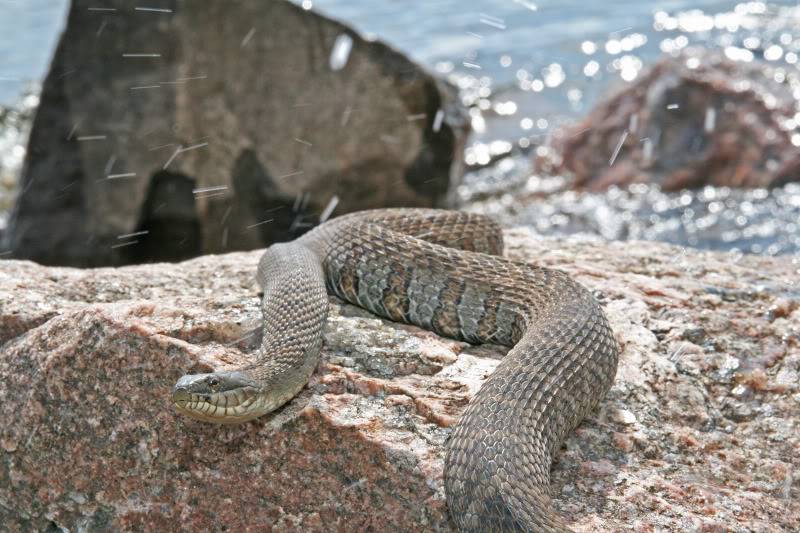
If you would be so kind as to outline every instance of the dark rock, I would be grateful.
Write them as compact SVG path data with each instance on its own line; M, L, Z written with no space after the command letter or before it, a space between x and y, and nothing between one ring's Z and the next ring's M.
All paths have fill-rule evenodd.
M692 343L699 344L706 339L707 334L705 330L701 327L690 327L683 332L684 338Z
M638 182L656 183L666 190L701 187L707 185L738 187L770 187L800 180L800 134L795 120L796 106L792 92L798 81L796 72L758 63L733 62L711 52L692 50L678 56L663 59L639 80L596 107L585 120L563 132L556 143L562 159L556 171L575 174L575 186L598 190L614 185L624 186ZM775 76L787 78L785 83L777 82Z
M257 248L298 235L316 222L330 202L337 201L336 213L385 206L431 206L444 203L450 187L459 181L467 121L453 90L383 43L364 40L350 28L282 0L260 2L216 0L202 3L176 0L159 4L166 11L138 10L128 1L104 2L101 10L90 0L73 0L66 27L44 85L6 243L16 258L29 258L41 263L84 266L181 259L204 253Z
M493 346L476 347L376 318L367 312L333 301L322 358L308 388L278 412L240 426L210 426L177 415L170 406L170 390L180 374L229 367L250 357L261 315L254 276L259 251L204 257L182 263L81 270L40 266L24 261L0 261L0 529L5 530L242 531L450 531L442 480L445 441L468 401L499 362L505 350ZM574 531L701 530L710 516L728 531L797 531L800 520L797 469L800 411L800 308L768 322L762 310L780 304L797 278L792 258L745 256L734 264L726 254L685 250L680 269L673 260L679 248L651 242L603 243L573 238L546 239L521 229L505 232L509 258L567 270L589 289L604 293L604 308L623 350L616 379L607 399L570 435L552 470L554 503ZM709 285L741 290L762 286L760 299L729 302L706 293ZM720 347L707 350L685 340L686 332L701 325ZM765 360L765 347L774 341L783 348ZM714 375L723 369L737 374L725 381ZM702 317L725 317L718 326Z

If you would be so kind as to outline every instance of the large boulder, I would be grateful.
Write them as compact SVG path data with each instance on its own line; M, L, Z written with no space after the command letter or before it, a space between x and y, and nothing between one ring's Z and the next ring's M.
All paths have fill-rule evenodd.
M244 360L258 344L259 302L253 276L259 254L242 252L179 263L85 270L41 267L25 261L0 262L0 522L9 530L98 530L450 531L442 480L445 443L454 422L505 351L497 347L472 347L413 327L394 324L335 300L325 336L324 354L308 388L278 412L240 426L205 425L174 413L169 400L171 387L182 373L220 369ZM800 316L797 267L790 258L742 257L735 262L726 254L690 251L655 243L615 243L538 239L521 229L507 232L508 256L568 270L598 295L623 348L617 378L606 400L567 440L552 473L556 508L576 531L796 531L800 525L798 450L800 443Z
M644 76L597 106L585 119L562 132L556 144L562 160L555 170L575 175L575 186L598 190L614 185L624 186L638 182L656 183L666 190L701 187L707 185L738 187L770 187L800 180L800 124L797 120L796 86L800 78L795 67L773 66L757 61L750 63L732 61L717 53L693 49L676 57L667 57L659 62Z
M384 206L431 206L444 203L451 185L459 179L467 122L453 90L396 51L379 42L367 41L346 26L283 0L264 2L230 0L161 2L158 7L136 7L128 1L73 0L69 18L44 85L29 144L17 204L10 223L7 247L17 256L42 263L81 266L178 259L208 253L255 248L302 233L330 207L338 213Z

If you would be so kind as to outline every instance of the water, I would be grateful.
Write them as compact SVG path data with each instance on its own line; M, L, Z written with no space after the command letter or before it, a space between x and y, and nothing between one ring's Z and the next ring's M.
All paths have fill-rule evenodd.
M25 89L31 82L39 82L45 75L56 43L64 24L68 0L0 0L0 106L14 105Z
M714 0L608 1L556 0L295 0L297 4L344 21L368 36L380 38L458 86L463 102L470 107L474 132L465 160L472 165L487 164L493 156L546 144L553 128L582 116L609 91L635 80L643 69L665 53L674 53L694 43L722 50L730 57L745 61L760 60L795 70L800 52L800 9L794 1L738 2ZM770 191L731 191L723 188L668 194L651 187L601 193L550 192L565 184L562 178L545 178L531 174L526 158L518 155L494 167L469 175L458 194L464 200L492 193L496 198L480 205L510 223L527 225L544 234L588 233L611 239L638 238L661 240L698 247L768 254L800 253L797 222L800 217L797 186ZM17 102L24 87L43 78L67 8L67 0L0 0L0 106ZM7 128L0 124L0 177L15 173L24 151L25 127L16 122ZM0 178L0 226L3 222L3 182ZM31 96L19 107L31 106Z
M700 190L666 194L657 187L645 184L635 184L625 190L614 187L602 194L569 190L563 177L540 177L532 173L527 158L506 158L492 168L470 173L458 191L461 201L472 211L489 214L505 225L521 225L529 227L539 234L548 236L581 235L611 240L652 240L705 249L731 252L732 257L746 253L766 255L800 254L800 183L792 183L777 189L737 189L707 186Z
M25 154L25 148L33 111L38 103L38 85L45 74L64 22L68 0L0 0L0 231L6 227L8 211L12 203L19 170Z

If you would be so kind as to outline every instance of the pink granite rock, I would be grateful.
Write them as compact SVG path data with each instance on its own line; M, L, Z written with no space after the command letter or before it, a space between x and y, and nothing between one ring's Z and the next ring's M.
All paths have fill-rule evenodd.
M185 263L88 270L42 267L23 261L0 261L0 521L10 531L43 530L50 527L84 530L450 531L442 481L444 445L453 423L505 350L495 347L474 347L415 328L382 320L352 306L336 304L328 323L324 355L308 388L278 412L241 426L209 426L175 414L169 403L170 388L182 373L222 368L244 360L258 343L259 305L253 274L259 252L202 257ZM554 505L576 531L667 530L793 531L800 527L799 487L800 351L799 265L790 258L744 257L734 263L726 254L686 251L655 243L600 244L573 239L559 241L535 238L522 229L507 232L508 256L568 270L599 296L623 348L616 384L600 407L569 437L553 470Z

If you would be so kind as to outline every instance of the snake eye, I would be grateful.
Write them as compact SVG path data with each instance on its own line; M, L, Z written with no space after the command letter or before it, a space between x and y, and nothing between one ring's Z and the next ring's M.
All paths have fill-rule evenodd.
M216 377L212 376L207 379L208 386L215 387L219 384L219 379Z

